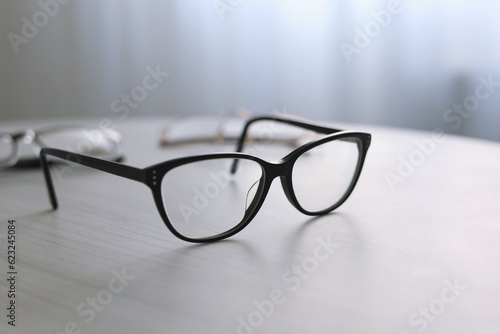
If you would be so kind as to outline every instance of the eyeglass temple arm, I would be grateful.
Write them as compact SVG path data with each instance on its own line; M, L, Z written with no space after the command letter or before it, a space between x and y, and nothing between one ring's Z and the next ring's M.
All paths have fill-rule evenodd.
M48 192L53 209L57 209L58 203L53 183L47 158L48 155L56 157L65 160L109 173L114 175L123 177L143 183L146 183L146 173L141 169L136 168L118 163L91 157L57 149L43 148L40 153L40 158Z
M300 121L287 118L276 117L266 116L253 118L247 121L239 138L237 143L236 152L242 152L243 150L249 127L254 123L260 121L273 121L287 124L324 134L330 134L343 131L344 130L324 126L309 122ZM238 164L238 160L235 159L232 164L230 173L233 174L236 172Z

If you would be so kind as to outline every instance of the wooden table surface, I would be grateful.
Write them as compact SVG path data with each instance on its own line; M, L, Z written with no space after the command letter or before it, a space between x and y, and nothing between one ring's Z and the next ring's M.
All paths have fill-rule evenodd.
M245 230L225 241L202 245L192 244L176 239L163 224L148 188L141 184L83 167L73 169L55 181L60 204L58 211L51 210L41 170L0 170L0 301L1 310L0 333L107 333L351 333L376 334L431 333L500 334L500 144L452 136L434 142L431 133L378 127L349 125L349 129L369 131L373 138L364 169L354 194L335 213L313 219L298 212L289 204L279 184L275 182L260 212ZM208 144L166 149L157 145L164 119L117 121L116 126L123 136L127 164L143 167L182 155L232 149L228 145ZM7 250L8 220L16 220L16 327L8 324L8 276ZM0 131L34 126L33 122L15 123L1 122ZM401 159L413 161L417 166L402 166ZM392 177L392 188L386 179Z

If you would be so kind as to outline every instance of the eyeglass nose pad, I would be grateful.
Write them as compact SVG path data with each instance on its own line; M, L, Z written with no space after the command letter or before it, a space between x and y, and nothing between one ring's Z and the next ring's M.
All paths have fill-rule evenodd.
M247 193L246 202L246 206L245 210L249 210L248 209L252 203L257 193L258 188L261 181L259 178L253 185L252 185Z

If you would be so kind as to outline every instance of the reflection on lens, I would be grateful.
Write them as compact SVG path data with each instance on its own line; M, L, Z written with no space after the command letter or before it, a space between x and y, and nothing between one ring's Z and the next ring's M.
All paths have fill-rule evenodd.
M248 207L252 207L259 198L256 185L261 182L262 174L262 167L256 162L245 159L237 159L239 166L236 174L230 174L230 167L235 159L223 158L195 162L176 167L165 174L161 184L163 201L170 222L179 233L190 238L202 238L211 237L227 231L238 225L242 220Z
M2 166L6 165L10 162L11 156L13 153L13 140L10 135L4 134L0 134L0 166Z
M360 154L358 143L360 139L354 138L330 141L314 148L301 155L295 163L292 172L292 183L295 194L299 203L306 211L313 212L317 212L328 209L340 201L346 193L350 186L355 174Z
M39 139L42 143L44 147L50 147L100 158L111 159L119 154L120 144L120 135L115 131L107 129L103 131L99 129L72 128L68 128L42 134Z

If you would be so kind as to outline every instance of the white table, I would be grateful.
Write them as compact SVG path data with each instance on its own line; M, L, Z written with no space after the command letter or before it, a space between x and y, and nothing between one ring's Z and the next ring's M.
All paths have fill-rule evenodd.
M385 178L385 172L398 172L399 156L419 158L414 141L432 138L430 133L352 125L348 128L372 132L373 139L362 175L350 199L333 214L314 219L300 214L287 201L278 183L274 183L266 202L252 223L240 233L225 241L203 245L189 244L174 237L162 223L148 188L141 184L82 167L64 175L62 182L55 181L61 208L51 211L41 170L0 171L0 290L1 310L0 333L358 333L369 334L429 333L500 334L500 144L449 136L407 177L392 190ZM127 164L143 167L181 155L231 148L212 145L167 149L157 146L157 139L164 120L151 119L116 122L117 129L123 133ZM16 327L7 325L7 222L15 219L17 235ZM0 130L23 128L34 124L2 122Z

